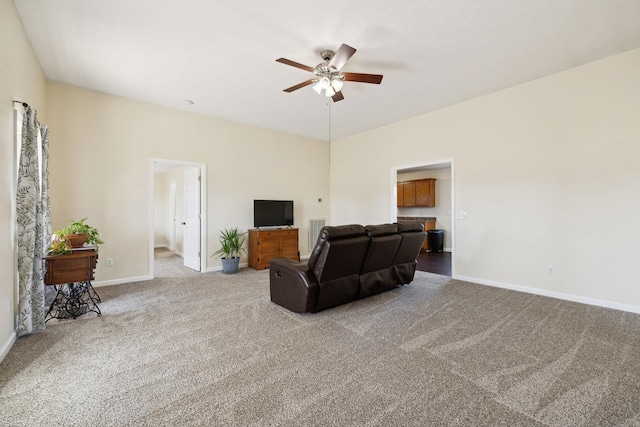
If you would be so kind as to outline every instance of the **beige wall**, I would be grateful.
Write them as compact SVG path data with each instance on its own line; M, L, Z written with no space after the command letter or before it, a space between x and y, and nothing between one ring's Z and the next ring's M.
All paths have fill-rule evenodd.
M150 232L150 190L151 182L150 159L155 158L204 163L207 167L207 250L209 255L218 249L218 232L225 227L251 228L253 224L253 198L293 199L295 203L295 225L300 228L300 247L303 254L307 246L307 225L310 218L329 218L329 203L317 203L318 198L329 199L329 143L303 138L182 111L165 108L56 83L47 82L47 102L51 135L51 183L53 226L57 229L73 218L89 217L90 223L101 231L105 243L100 248L100 259L113 258L114 268L104 268L104 263L99 263L96 272L96 282L114 283L147 276L149 272ZM208 268L219 268L220 260L209 257Z
M504 286L640 311L640 287L635 285L640 251L637 239L640 234L640 77L640 48L632 51L375 130L333 142L331 146L331 203L333 223L372 223L389 221L393 211L392 169L439 162L444 159L454 159L455 207L454 273L459 277L494 285ZM468 212L468 221L458 220L459 210ZM546 275L549 265L555 266L556 276Z
M38 118L46 124L44 100L45 96L45 79L11 0L0 0L0 243L0 361L8 349L14 337L14 316L17 295L16 284L15 233L15 160L16 156L13 99L29 103L32 107L38 110Z

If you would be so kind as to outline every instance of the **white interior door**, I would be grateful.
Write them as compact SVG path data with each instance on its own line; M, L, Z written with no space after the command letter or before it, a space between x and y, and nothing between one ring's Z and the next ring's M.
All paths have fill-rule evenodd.
M184 172L184 219L183 246L184 266L200 272L200 246L201 228L200 207L201 203L200 198L200 168L193 168Z

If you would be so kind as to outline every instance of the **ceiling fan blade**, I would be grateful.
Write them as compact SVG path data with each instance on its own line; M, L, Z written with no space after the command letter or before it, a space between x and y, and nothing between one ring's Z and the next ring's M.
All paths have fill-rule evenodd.
M332 97L333 102L337 102L343 100L344 98L340 90L340 92L336 92Z
M353 73L346 72L341 74L345 76L344 80L346 81L359 82L376 84L380 84L384 75L369 74Z
M342 44L338 50L335 53L333 57L330 61L328 65L335 68L336 70L340 70L353 55L356 51L356 49L352 47L345 44Z
M280 58L275 61L288 65L305 70L306 71L312 72L315 70L311 67L307 66L303 64L298 63L294 61L289 60L285 58Z
M289 88L282 90L285 92L292 92L301 88L309 85L315 82L315 79L311 79L304 82L298 84Z

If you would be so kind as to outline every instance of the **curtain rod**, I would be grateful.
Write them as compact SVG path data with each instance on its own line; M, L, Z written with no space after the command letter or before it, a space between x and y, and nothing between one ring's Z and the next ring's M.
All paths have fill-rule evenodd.
M23 105L24 108L29 107L29 105L25 102L14 100L12 101L15 103L19 103Z

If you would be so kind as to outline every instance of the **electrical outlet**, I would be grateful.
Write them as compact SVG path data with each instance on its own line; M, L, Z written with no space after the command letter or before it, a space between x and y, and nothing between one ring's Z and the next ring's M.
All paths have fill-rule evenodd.
M461 211L460 210L459 215L460 220L467 220L468 218L468 213L465 211Z
M106 267L113 267L113 258L106 258Z
M548 267L547 265L547 275L551 276L555 276L556 273L555 268L553 265L549 265Z

